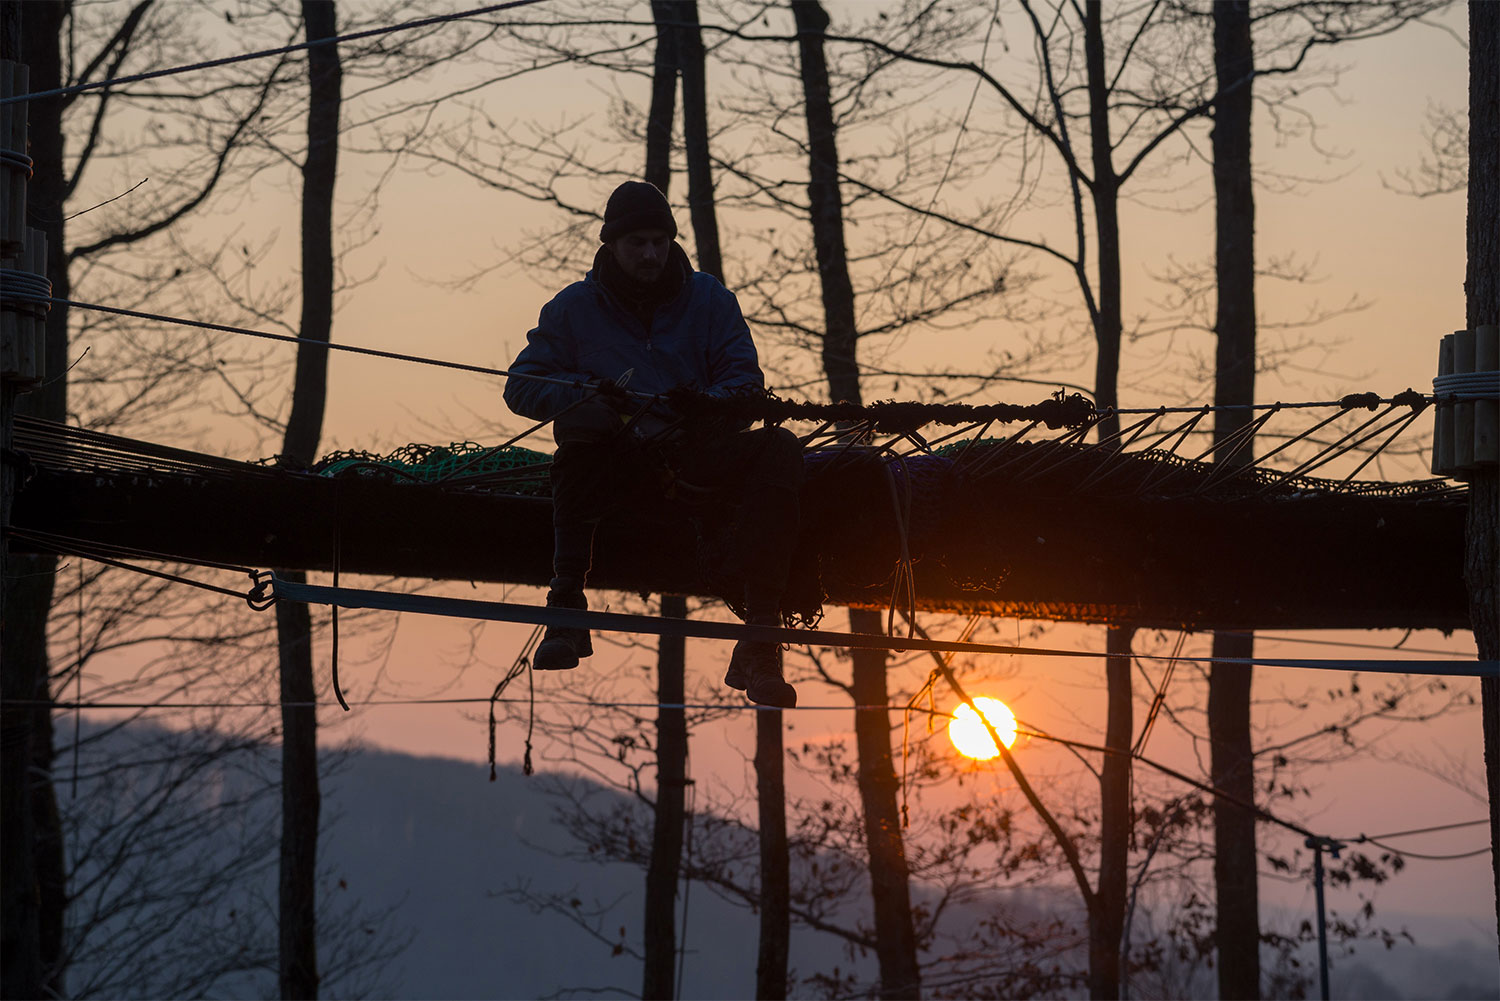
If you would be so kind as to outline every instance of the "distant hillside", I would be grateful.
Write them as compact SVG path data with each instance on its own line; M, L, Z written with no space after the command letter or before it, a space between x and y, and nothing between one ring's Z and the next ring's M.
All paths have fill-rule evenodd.
M332 903L345 908L356 900L365 913L391 912L383 929L410 942L373 983L374 994L403 998L631 997L640 988L640 963L627 952L615 955L614 942L639 947L643 873L630 865L588 865L555 857L537 847L574 848L552 817L554 801L542 793L543 780L503 767L491 784L482 765L366 749L349 755L325 785L327 831L321 851ZM1386 951L1373 944L1335 962L1333 984L1336 997L1500 998L1500 970L1491 929L1386 914L1382 923L1409 926L1421 944ZM756 916L695 885L690 892L683 998L739 998L753 996L757 925ZM250 884L194 918L198 925L218 923L228 908L241 913L215 934L246 949L250 968L199 992L228 998L274 994L274 937L270 937L275 891L274 854L267 868L248 877ZM794 931L792 965L800 975L837 969L867 984L874 977L873 959L854 961L833 937ZM580 912L606 907L599 940L557 913L537 913L498 894L522 882L538 893L563 892L578 900ZM65 809L83 815L108 813L133 793L127 788L85 784ZM1052 904L1059 913L1077 910L1070 893L998 892L987 904L1002 902L1013 916ZM111 736L90 753L106 759L160 731L138 726ZM254 800L248 830L275 829L274 796ZM247 780L241 768L213 777L213 794L229 801ZM629 802L616 792L583 782L582 789L604 806ZM361 980L335 978L325 985L325 997L341 996ZM274 749L259 753L261 779L274 772ZM982 900L952 915L959 925L986 907ZM173 932L189 939L205 930L191 926ZM1199 977L1181 981L1198 994Z

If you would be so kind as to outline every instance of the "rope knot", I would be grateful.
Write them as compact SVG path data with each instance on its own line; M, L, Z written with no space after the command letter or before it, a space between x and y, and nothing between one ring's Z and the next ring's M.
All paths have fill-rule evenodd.
M1427 407L1429 400L1425 395L1414 389L1410 388L1393 396L1390 401L1392 405L1405 406L1411 407L1415 413L1419 413Z

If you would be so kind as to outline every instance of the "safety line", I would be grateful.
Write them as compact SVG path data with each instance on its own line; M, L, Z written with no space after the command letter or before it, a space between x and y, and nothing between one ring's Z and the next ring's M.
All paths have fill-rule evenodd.
M81 552L82 546L64 545L49 541L24 530L7 529L5 534L27 539L60 555L72 555L106 565L173 582L185 584L204 590L244 600L246 593L186 577L122 562L96 553Z
M28 699L2 699L0 705L37 707L48 706L61 710L87 709L110 710L124 709L161 710L197 709L324 708L337 708L337 701L192 701L148 702ZM606 709L679 710L776 710L782 708L757 705L753 703L718 703L604 702L579 699L552 699L536 698L535 705L542 705ZM348 702L352 708L439 705L482 705L490 703L524 705L531 703L530 697L457 697L422 699L376 699ZM904 706L893 704L845 704L798 705L782 711L902 711ZM911 711L950 719L953 714L947 711L914 707Z
M1470 821L1453 823L1421 828L1388 833L1372 836L1361 835L1357 838L1347 839L1340 839L1351 841L1382 839L1387 839L1439 832L1489 824L1490 820L1486 818Z
M75 94L95 90L280 55L321 46L353 41L460 20L532 5L544 0L511 0L507 2L336 36L331 36L269 49L97 81L18 95L0 100L0 105Z
M1168 407L1138 408L1106 408L1099 411L1101 415L1116 414L1124 416L1179 413L1186 414L1198 413L1209 414L1221 411L1330 408L1337 407L1345 410L1362 409L1373 410L1382 405L1395 406L1404 405L1416 408L1424 407L1440 400L1440 396L1424 394L1412 388L1388 397L1383 397L1373 392L1348 394L1336 400L1294 403L1226 404Z
M265 610L276 598L336 606L620 632L726 640L748 639L781 644L869 649L1098 659L1112 656L1106 652L964 642L948 642L919 638L795 629L705 620L666 619L650 616L415 594L403 594L287 581L270 571L251 574L257 585L246 593L106 558L83 544L64 543L59 536L43 540L38 533L12 529L7 534L28 537L52 550L248 601L256 610ZM1379 660L1197 657L1144 653L1131 654L1139 659L1375 673L1469 677L1500 677L1500 661ZM118 555L129 551L111 547Z
M1253 813L1265 820L1309 838L1318 838L1316 834L1296 823L1280 818L1254 803L1243 799L1148 758L1134 756L1129 749L1121 747L1111 747L1057 737L1040 731L1021 729L1018 724L1017 735L1030 737L1078 749L1118 756L1127 756L1197 789Z
M44 301L53 304L135 318L261 338L311 348L322 348L356 354L502 377L527 379L578 388L592 388L586 382L511 371L502 369L334 342L304 339L298 336L274 333L235 326L65 299L46 297ZM629 395L650 396L625 390Z
M1466 859L1490 853L1491 849L1489 845L1466 852L1440 855L1414 852L1383 844L1372 838L1364 838L1361 843L1372 844L1390 853L1404 857L1430 861L1448 861Z
M749 640L782 644L868 649L1102 659L1112 656L1105 652L934 640L924 638L795 629L703 620L666 619L645 615L571 609L419 594L404 594L285 581L273 573L267 576L272 594L256 593L255 598L273 597L313 604L336 604L347 607L619 632L725 640ZM1176 657L1183 662L1347 671L1475 677L1500 677L1500 661L1455 662L1430 660L1379 660L1193 657ZM1134 653L1137 658L1171 660L1170 654Z
M293 335L279 334L247 328L48 296L19 295L14 298L101 312L146 320L249 336L314 348L319 348L501 377L526 379L583 389L594 388L589 382L558 378L334 342L308 340ZM1411 390L1386 398L1374 393L1351 394L1336 400L1289 403L1208 405L1195 407L1113 408L1096 412L1096 417L1112 413L1122 415L1207 414L1223 410L1286 410L1332 408L1353 409L1378 405L1423 407L1437 399ZM642 398L652 398L653 394L624 389L625 394ZM798 404L802 407L837 408L834 404L820 405ZM938 410L946 405L936 404L931 407ZM975 411L984 411L984 406L976 406Z
M1469 659L1473 659L1475 655L1458 651L1448 651L1432 648L1420 648L1356 642L1297 637L1253 631L1235 630L1214 630L1212 631L1234 635L1251 636L1257 640L1269 642L1324 646L1353 649L1385 650L1394 653L1408 653Z

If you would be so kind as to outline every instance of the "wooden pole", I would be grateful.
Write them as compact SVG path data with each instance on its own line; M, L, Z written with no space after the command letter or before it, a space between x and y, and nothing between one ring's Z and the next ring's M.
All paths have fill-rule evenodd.
M30 768L36 680L26 657L18 656L0 662L0 820L0 844L4 844L4 862L0 880L0 997L44 997L48 976L42 956L42 907ZM43 374L43 343L46 305L26 302L26 292L36 288L35 276L45 271L46 245L41 232L23 230L28 173L17 158L26 150L26 103L1 105L0 148L4 150L3 184L0 203L6 214L0 248L4 273L0 278L0 448L0 527L8 527L19 474L11 446L16 398L39 382ZM28 67L8 59L0 62L0 96L7 98L27 91ZM8 589L9 547L0 540L0 595Z

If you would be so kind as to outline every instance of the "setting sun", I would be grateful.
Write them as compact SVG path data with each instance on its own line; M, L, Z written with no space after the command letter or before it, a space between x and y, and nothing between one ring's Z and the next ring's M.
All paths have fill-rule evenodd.
M987 719L1007 748L1013 745L1017 732L1017 724L1014 714L1005 704L991 697L977 697L973 701L978 713L966 703L958 706L949 725L949 737L960 754L979 760L988 760L1000 754L980 715Z

